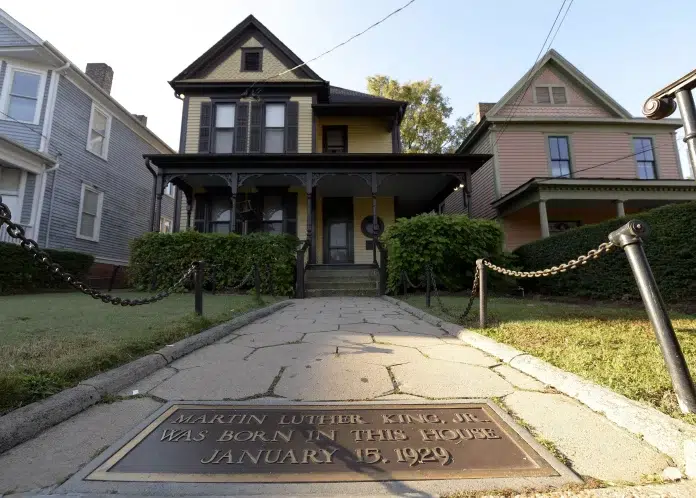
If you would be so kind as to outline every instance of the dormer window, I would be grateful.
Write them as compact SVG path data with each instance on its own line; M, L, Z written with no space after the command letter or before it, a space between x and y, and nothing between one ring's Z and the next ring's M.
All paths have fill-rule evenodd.
M562 105L567 104L566 88L562 86L555 86L548 85L544 86L535 86L535 100L537 104L547 104Z
M262 49L260 48L247 49L243 48L242 51L242 64L241 71L246 72L257 72L262 71Z

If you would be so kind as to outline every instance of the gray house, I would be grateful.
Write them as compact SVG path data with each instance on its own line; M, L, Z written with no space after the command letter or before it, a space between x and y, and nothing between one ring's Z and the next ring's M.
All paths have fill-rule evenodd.
M85 73L76 67L50 43L42 40L0 9L0 194L13 213L13 220L24 226L27 234L45 248L76 250L94 255L96 264L92 272L93 278L110 274L110 268L127 264L129 256L129 241L150 230L170 231L174 225L175 193L173 185L164 190L161 218L155 221L153 211L154 173L145 168L143 154L174 152L147 127L145 116L131 114L110 95L113 71L104 63L88 64ZM1 230L0 242L12 242L6 231Z

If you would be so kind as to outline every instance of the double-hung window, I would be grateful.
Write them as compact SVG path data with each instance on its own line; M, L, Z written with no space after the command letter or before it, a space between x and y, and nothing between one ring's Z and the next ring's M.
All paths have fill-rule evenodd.
M93 103L90 117L88 141L87 146L87 150L104 159L107 158L110 134L111 116L104 110Z
M41 104L43 99L43 94L45 83L45 73L38 71L7 65L7 74L3 83L3 93L2 106L3 118L31 124L38 124L40 119Z
M655 160L652 142L651 138L636 137L638 138L633 138L633 146L636 159L639 179L644 179L648 180L657 178L656 173Z
M265 107L264 153L283 153L285 150L285 114L286 106L282 103L268 103Z
M93 241L98 241L102 214L103 198L103 193L93 187L86 184L82 184L82 188L78 218L76 237Z
M236 104L222 103L215 106L215 126L214 149L215 153L232 153L234 149L234 130L236 111Z
M554 177L565 177L569 178L571 175L571 170L569 150L569 142L568 137L562 136L551 136L549 139L549 152L551 171L551 175Z

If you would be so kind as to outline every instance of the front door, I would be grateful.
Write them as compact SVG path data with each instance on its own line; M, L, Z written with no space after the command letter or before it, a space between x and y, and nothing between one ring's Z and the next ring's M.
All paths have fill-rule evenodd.
M324 244L324 264L344 264L353 262L353 201L351 197L339 198L323 198L323 204Z

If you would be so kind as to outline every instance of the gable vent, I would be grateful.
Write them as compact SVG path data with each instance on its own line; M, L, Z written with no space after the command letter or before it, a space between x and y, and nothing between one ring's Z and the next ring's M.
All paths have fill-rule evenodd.
M536 102L540 104L547 104L551 103L551 98L550 94L549 87L536 87L535 92Z
M554 104L566 104L567 102L566 93L566 89L563 87L552 87L552 95Z

